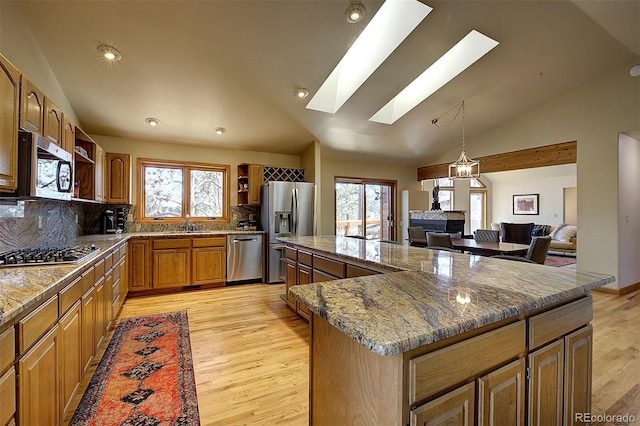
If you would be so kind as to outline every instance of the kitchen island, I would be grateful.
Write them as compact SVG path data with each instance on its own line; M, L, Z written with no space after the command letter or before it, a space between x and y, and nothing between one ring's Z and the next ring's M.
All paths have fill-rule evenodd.
M572 424L575 413L588 412L590 408L592 313L590 290L614 281L611 275L578 271L336 236L282 238L288 249L288 262L311 271L311 284L289 286L289 294L310 310L311 341L310 356L310 424L424 424L428 420L438 423L467 424L537 424ZM383 273L314 283L316 265L322 268L329 262L333 262L334 275L342 277L339 265ZM327 272L318 270L318 278Z

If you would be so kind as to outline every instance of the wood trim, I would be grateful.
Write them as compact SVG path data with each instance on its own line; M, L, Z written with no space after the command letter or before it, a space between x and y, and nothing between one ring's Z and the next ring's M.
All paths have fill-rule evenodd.
M614 289L605 287L599 287L593 290L599 292L618 295L620 296L624 295L629 294L639 289L640 289L640 281L635 283L618 289Z
M570 141L561 143L514 151L477 158L474 159L479 161L481 173L487 173L550 166L577 163L577 141ZM434 165L421 167L417 168L417 179L418 181L448 176L448 163Z

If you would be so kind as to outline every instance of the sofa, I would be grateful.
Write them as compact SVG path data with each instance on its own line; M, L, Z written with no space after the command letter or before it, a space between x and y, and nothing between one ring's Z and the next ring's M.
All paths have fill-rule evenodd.
M577 227L569 224L561 224L556 227L549 225L540 225L536 224L533 228L531 236L542 236L551 235L552 239L549 248L549 252L568 254L569 253L577 253ZM502 227L500 222L491 223L491 229L501 232L501 241L502 239Z

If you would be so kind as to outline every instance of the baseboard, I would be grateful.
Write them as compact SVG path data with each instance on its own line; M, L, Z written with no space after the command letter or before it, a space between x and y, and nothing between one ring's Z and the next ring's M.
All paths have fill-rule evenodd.
M639 282L632 284L619 289L613 289L605 287L599 287L593 290L598 291L605 293L620 295L624 295L629 294L639 289L640 289L640 282Z

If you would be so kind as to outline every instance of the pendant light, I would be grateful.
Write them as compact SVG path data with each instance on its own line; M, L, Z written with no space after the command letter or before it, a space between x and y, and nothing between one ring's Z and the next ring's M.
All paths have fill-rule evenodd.
M449 179L474 179L480 177L480 164L478 161L468 158L465 152L465 102L463 101L461 106L462 112L462 152L459 158L453 163L449 164Z

